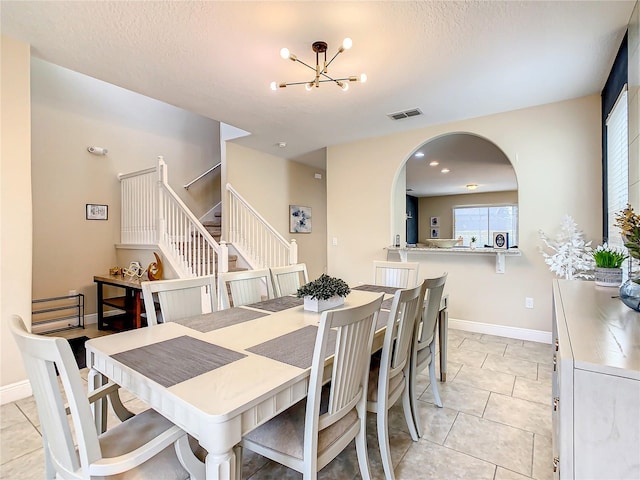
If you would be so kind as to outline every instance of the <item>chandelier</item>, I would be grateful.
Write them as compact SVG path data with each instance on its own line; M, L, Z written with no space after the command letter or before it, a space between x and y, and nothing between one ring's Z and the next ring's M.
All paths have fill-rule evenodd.
M311 91L314 86L318 88L321 83L330 82L334 83L344 91L349 90L349 83L359 81L364 83L368 78L364 73L359 76L352 76L341 78L334 78L328 74L328 68L340 53L351 48L353 41L349 38L345 38L342 43L336 54L327 62L327 52L328 46L326 42L322 41L317 41L312 44L312 49L316 55L316 66L314 67L300 60L286 48L282 48L280 52L281 57L301 64L315 72L315 78L309 81L291 82L281 82L283 83L271 82L270 88L274 91L278 89L293 85L304 85L307 91ZM324 58L322 66L320 64L320 56L324 54Z

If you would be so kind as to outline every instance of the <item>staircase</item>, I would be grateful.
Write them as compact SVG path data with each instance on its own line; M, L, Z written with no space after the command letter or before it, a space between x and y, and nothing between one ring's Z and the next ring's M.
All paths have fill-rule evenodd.
M160 250L167 265L181 278L208 275L214 275L232 270L244 270L244 264L252 269L288 265L297 262L297 245L294 239L288 243L231 185L227 184L227 197L229 217L227 232L223 232L221 218L219 214L210 222L201 223L186 206L168 184L167 166L161 156L156 167L119 176L121 183L121 244L142 246L155 250ZM229 244L242 256L242 266L238 266L238 255L229 255Z

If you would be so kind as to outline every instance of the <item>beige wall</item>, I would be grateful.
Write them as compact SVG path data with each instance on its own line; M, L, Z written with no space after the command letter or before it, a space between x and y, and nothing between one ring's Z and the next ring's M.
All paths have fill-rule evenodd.
M405 215L405 202L392 208L390 200L395 194L394 178L415 148L434 137L451 132L467 132L482 136L496 144L513 163L519 186L520 257L506 258L506 274L495 274L495 257L476 255L412 255L422 261L421 276L434 276L444 271L450 272L446 289L451 295L450 317L459 319L549 332L551 328L551 275L538 250L540 244L538 229L552 234L557 231L564 214L571 214L589 239L599 240L601 229L601 144L599 95L417 130L328 148L327 160L327 229L329 238L338 237L338 246L328 246L328 272L351 283L372 281L371 260L386 258L384 247L389 244L389 233L397 215ZM534 297L534 309L524 309L525 297Z
M628 96L628 103L629 125L628 131L629 141L629 198L630 202L634 207L636 212L640 211L640 2L636 2L635 8L630 21L628 29L628 83L629 87Z
M298 261L306 264L310 279L316 278L326 270L326 187L325 172L311 167L253 150L227 141L226 148L226 180L287 240L295 239L298 245ZM289 233L289 205L300 205L312 207L312 232L308 234ZM322 173L322 179L314 179L314 173Z
M517 204L518 200L517 191L506 192L475 193L456 195L447 195L431 197L422 197L418 199L419 211L418 226L419 234L418 241L423 244L430 236L430 217L439 217L439 232L440 238L453 238L453 208L465 205L484 205Z
M168 167L170 185L196 215L200 216L220 201L220 179L210 175L187 191L182 186L220 161L219 123L121 88L34 58L32 62L32 148L33 228L34 234L33 257L33 298L42 298L67 294L71 289L85 294L85 312L88 316L96 311L96 292L93 275L108 273L109 268L117 265L115 244L120 243L120 186L117 175L155 166L157 155L163 155ZM85 207L87 203L107 204L109 208L109 221L90 221L85 219ZM100 146L108 149L107 156L95 156L86 151L88 146ZM138 259L144 264L153 257Z
M0 174L0 385L4 387L24 380L26 376L17 347L10 333L8 325L11 315L19 314L29 326L31 319L32 245L30 135L30 115L29 68L30 46L1 35L0 73L1 123ZM9 392L3 391L0 403L13 400Z

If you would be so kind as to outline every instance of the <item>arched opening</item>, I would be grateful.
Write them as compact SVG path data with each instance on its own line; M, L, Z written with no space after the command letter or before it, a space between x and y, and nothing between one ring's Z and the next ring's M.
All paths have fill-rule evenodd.
M494 231L509 232L511 246L518 244L518 189L515 171L509 159L499 147L486 138L467 132L453 132L430 139L416 148L408 158L404 166L406 174L406 205L393 211L406 211L406 241L408 245L427 245L431 239L457 239L459 246L469 246L472 237L476 238L479 246L492 245Z

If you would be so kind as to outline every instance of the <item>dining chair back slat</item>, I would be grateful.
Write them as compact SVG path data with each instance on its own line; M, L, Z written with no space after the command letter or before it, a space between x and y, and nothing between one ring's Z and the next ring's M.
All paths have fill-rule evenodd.
M285 266L270 268L271 276L273 284L275 296L278 297L295 294L300 287L309 282L306 265L303 263Z
M220 273L219 279L219 294L222 308L225 309L232 306L236 307L274 298L273 287L269 268L261 269Z
M396 287L405 289L415 287L418 283L418 275L419 263L415 262L374 261L374 284L382 286Z
M141 282L143 296L148 325L154 325L161 323L174 321L215 311L218 305L214 275L190 278L149 281ZM155 304L156 297L160 306L161 319L157 318Z

